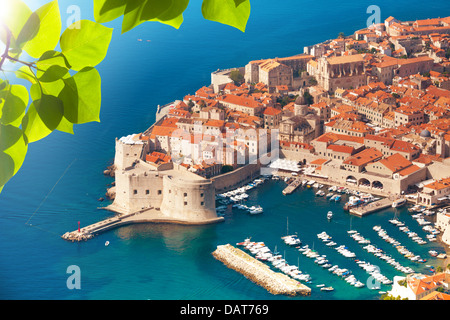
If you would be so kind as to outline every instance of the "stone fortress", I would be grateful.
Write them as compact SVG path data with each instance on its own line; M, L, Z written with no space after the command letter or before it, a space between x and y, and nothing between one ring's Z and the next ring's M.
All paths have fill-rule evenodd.
M188 170L183 166L175 162L170 162L155 164L144 160L145 156L149 152L150 144L139 139L140 135L134 134L116 140L116 152L114 161L115 179L115 195L114 202L105 209L122 214L128 214L145 212L145 218L147 222L165 222L196 225L214 223L223 221L223 217L218 216L216 212L215 200L216 190L222 192L244 184L259 176L259 164L249 164L234 171L216 176L210 179L205 178Z
M116 153L114 162L116 183L115 198L113 203L107 209L124 214L142 211L153 211L155 221L163 221L190 224L202 224L218 222L224 219L216 215L214 182L183 169L177 164L172 162L155 166L140 159L148 145L141 141L133 139L133 135L116 140Z

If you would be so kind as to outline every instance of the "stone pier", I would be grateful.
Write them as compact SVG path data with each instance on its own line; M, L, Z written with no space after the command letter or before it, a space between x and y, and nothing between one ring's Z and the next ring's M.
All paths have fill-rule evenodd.
M311 295L311 289L299 282L282 273L273 271L269 266L255 259L241 250L236 248L229 244L219 246L212 254L215 258L223 263L228 267L242 274L255 283L263 287L272 294L279 295L279 294L292 296L301 295Z

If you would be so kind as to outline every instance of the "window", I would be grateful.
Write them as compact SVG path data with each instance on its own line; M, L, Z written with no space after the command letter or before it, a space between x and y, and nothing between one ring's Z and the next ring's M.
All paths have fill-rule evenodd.
M204 202L202 200L201 205L204 206Z
M137 194L138 192L135 188L133 191L133 194Z
M145 193L146 195L150 194L149 190L146 190Z
M158 195L161 195L162 194L162 190L158 190Z
M184 205L185 206L187 206L187 202L185 200Z
M184 197L187 197L187 193L184 193Z
M204 193L201 193L200 196L203 197L204 197Z

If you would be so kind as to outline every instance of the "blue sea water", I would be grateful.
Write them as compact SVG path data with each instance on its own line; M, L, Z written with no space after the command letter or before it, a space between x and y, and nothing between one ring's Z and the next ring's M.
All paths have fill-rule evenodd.
M76 229L78 220L84 226L108 217L111 213L96 208L107 204L98 202L113 179L101 174L114 158L114 138L143 131L153 123L156 107L195 92L199 87L210 84L210 73L219 68L242 66L254 59L287 56L303 52L303 47L336 37L341 31L347 34L364 27L369 16L366 12L368 5L379 5L382 21L391 15L401 20L411 20L450 15L450 3L441 1L367 1L278 1L252 0L252 11L246 33L202 18L200 1L191 1L184 15L185 21L179 30L157 23L145 23L125 34L120 34L120 20L105 24L115 28L107 57L98 67L102 80L102 100L101 122L76 126L74 135L55 132L41 141L31 144L24 164L19 172L5 187L0 197L0 299L225 299L378 299L378 292L365 288L357 289L325 271L291 248L285 247L280 238L286 233L286 222L289 217L289 231L298 233L301 239L329 257L335 263L352 269L359 280L365 282L368 276L351 261L347 260L320 242L315 235L325 230L340 244L347 244L358 256L379 266L383 274L392 278L398 271L362 250L346 233L350 225L401 261L419 271L425 269L424 265L402 260L400 255L388 244L377 238L371 227L378 224L416 253L426 257L429 248L438 248L438 244L416 245L386 221L394 216L393 210L387 210L362 218L352 218L342 210L342 204L331 204L323 198L316 198L311 190L300 190L289 196L282 196L283 182L269 181L250 193L249 203L262 205L265 210L261 216L250 216L240 212L227 213L225 223L209 226L193 227L157 224L149 224L124 227L102 234L87 242L70 244L59 237L64 233ZM214 259L211 254L219 244L240 242L248 236L257 241L262 241L286 255L286 259L313 276L313 294L308 298L291 298L274 296ZM77 265L81 271L81 289L69 290L66 285L67 267ZM420 235L425 235L404 208L396 214ZM92 19L92 0L77 1L81 9L81 18ZM324 293L314 287L321 282L332 286L337 290ZM69 15L65 9L71 5L71 1L59 1L64 21ZM335 212L335 218L329 223L324 216L329 209ZM106 240L110 241L109 247L103 246ZM431 258L429 264L437 264Z

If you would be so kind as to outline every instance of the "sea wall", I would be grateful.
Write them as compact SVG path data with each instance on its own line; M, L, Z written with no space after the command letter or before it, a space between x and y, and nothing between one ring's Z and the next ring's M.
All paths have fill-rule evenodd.
M302 295L311 295L311 289L286 275L272 270L269 266L255 259L239 249L238 249L228 244L219 246L212 254L215 258L223 263L228 267L242 274L247 278L257 284L263 287L272 294L277 295L287 295L291 296Z
M221 193L241 186L251 181L260 175L260 169L261 165L259 164L249 164L243 167L238 168L233 171L211 178L214 183L216 193Z

